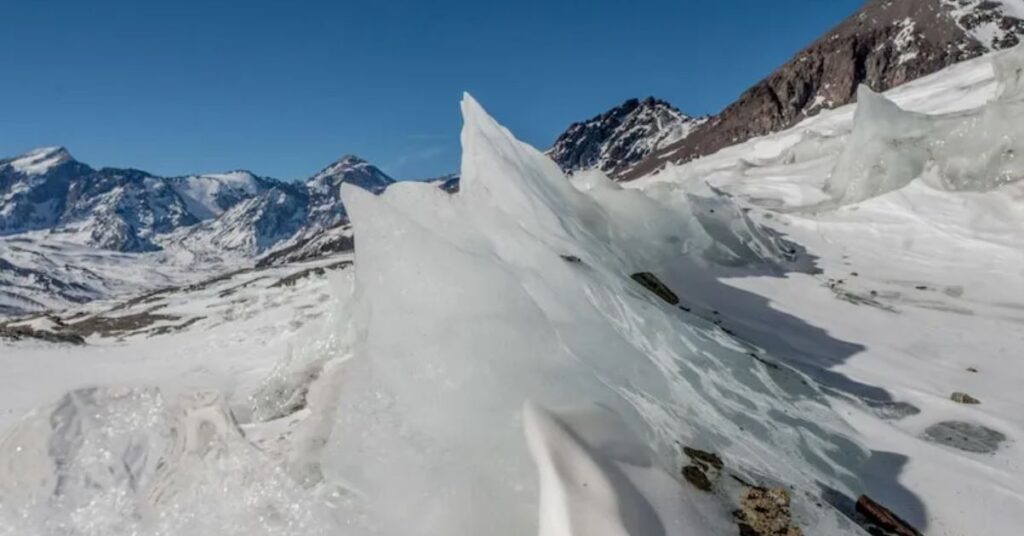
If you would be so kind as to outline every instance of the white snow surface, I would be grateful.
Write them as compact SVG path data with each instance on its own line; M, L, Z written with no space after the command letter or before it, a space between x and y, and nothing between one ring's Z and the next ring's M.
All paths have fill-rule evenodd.
M10 166L17 171L26 175L39 175L56 166L71 160L70 154L62 147L45 147L36 149L10 160L6 164Z
M468 96L463 101L461 192L452 196L426 184L398 183L378 197L347 184L342 193L357 235L355 268L283 289L258 279L226 281L168 304L133 304L210 316L182 332L90 342L82 348L0 340L0 428L0 535L159 534L345 534L608 536L736 534L737 482L723 475L714 493L699 492L679 477L682 444L721 454L729 473L749 482L790 489L794 519L806 534L866 534L843 515L859 494L868 494L929 535L1012 534L1024 523L1022 350L1024 346L1024 184L991 160L986 153L960 167L934 165L993 132L1012 146L1020 132L1012 121L984 124L993 106L1015 106L1013 55L974 59L867 101L892 122L889 129L863 120L879 116L852 106L824 112L785 132L754 140L621 187L595 171L567 179L549 158L515 139ZM901 143L919 122L969 124L972 117L985 129L962 131L964 144L942 152L934 145L908 173ZM969 452L927 437L929 427L948 420L983 426L1004 437L988 452ZM835 176L853 146L880 141L859 152L868 163L848 177L858 195L836 195ZM673 306L629 278L636 272L651 272L680 298ZM963 405L949 399L956 390L978 397L981 405ZM949 177L968 172L994 180L958 183Z

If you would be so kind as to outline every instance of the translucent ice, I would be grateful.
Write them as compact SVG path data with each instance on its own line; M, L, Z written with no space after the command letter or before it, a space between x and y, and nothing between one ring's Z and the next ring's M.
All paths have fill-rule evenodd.
M965 113L931 116L905 111L884 97L862 86L859 90L853 129L826 185L826 192L838 204L854 203L905 187L910 181L923 176L935 187L950 190L988 190L1024 178L1024 45L992 56L998 91L994 99L982 108Z
M429 185L399 182L379 198L351 188L342 191L360 239L356 251L357 335L353 355L340 372L338 418L324 457L324 480L344 488L347 499L338 512L353 534L516 535L570 536L598 520L604 534L717 534L729 519L727 508L708 506L700 493L677 483L680 442L720 452L745 478L786 482L815 495L822 485L851 494L862 486L857 473L868 453L846 435L849 431L809 380L790 370L761 368L744 345L710 324L664 304L629 277L640 266L656 271L691 266L693 286L710 288L697 272L713 239L693 217L674 214L637 193L612 188L599 178L576 189L549 158L513 137L468 96L464 100L462 192L450 196ZM803 504L801 520L810 531L841 535L831 512ZM642 209L647 218L615 219L624 205Z

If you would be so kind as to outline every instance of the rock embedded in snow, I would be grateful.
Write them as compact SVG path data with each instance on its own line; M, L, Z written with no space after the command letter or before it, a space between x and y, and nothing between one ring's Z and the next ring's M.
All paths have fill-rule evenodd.
M887 508L865 495L861 495L858 499L855 506L856 512L864 518L864 522L868 527L869 532L873 534L877 533L888 536L923 536L919 531Z
M951 400L958 403L972 405L981 404L980 400L977 399L966 393L960 392L954 392L951 396Z
M740 510L736 514L741 536L802 536L802 530L794 524L790 508L790 494L784 487L773 488L749 487L742 494Z
M1007 439L1005 435L999 432L978 424L960 421L946 421L929 426L924 432L922 437L927 440L967 452L987 454L999 450L999 445Z
M632 279L671 305L679 305L679 297L670 289L656 276L649 272L639 272L631 275Z

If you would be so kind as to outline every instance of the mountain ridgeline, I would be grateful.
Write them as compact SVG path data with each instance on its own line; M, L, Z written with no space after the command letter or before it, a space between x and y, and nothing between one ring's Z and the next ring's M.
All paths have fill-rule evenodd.
M556 142L549 154L567 173L597 167L618 180L630 180L655 172L669 163L680 163L711 154L748 139L788 128L820 111L855 102L858 85L865 84L877 91L884 91L966 59L1018 45L1024 35L1024 0L870 0L858 11L796 55L791 60L741 94L739 98L716 115L705 119L691 119L665 102L652 99L641 101L631 100L585 122L573 124Z
M143 252L163 249L171 244L181 244L193 252L232 252L247 256L255 256L289 240L300 240L348 221L340 196L340 185L347 182L378 194L395 181L376 167L355 156L345 156L304 182L286 182L254 175L246 171L178 177L160 177L140 170L109 168L95 169L74 159L64 148L55 147L35 150L21 156L0 160L0 236L45 230L84 245L123 252Z

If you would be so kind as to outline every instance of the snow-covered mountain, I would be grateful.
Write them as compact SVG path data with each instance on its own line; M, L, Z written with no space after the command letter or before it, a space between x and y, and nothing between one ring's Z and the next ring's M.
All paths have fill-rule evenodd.
M628 180L651 173L669 162L681 162L696 158L757 136L784 129L823 110L854 102L858 85L865 84L877 91L884 91L969 58L1016 45L1024 38L1024 0L870 0L857 12L796 55L770 75L744 92L738 99L716 115L698 121L686 117L667 104L645 101L646 108L633 100L583 123L574 124L558 138L549 154L567 171L597 167L620 179ZM659 128L634 129L620 121L634 110L645 110L652 116L682 118L682 126L667 134ZM647 119L640 124L658 123Z
M689 117L665 101L649 97L642 100L630 99L610 110L586 121L572 124L554 143L547 154L568 172L594 168L613 174L623 173L652 153L685 137L706 119Z
M351 239L338 239L338 229L347 223L347 214L340 197L341 184L352 184L378 194L395 181L376 167L357 157L348 155L301 183L284 182L243 171L164 178L138 170L111 168L95 169L74 159L66 149L55 147L36 150L17 157L0 160L0 250L7 252L0 274L0 315L42 310L194 279L212 271L250 264L271 251L305 247L304 254L292 253L303 258L345 247L351 250ZM116 253L130 254L119 259L141 267L167 266L166 274L146 280L108 267Z
M305 183L310 196L310 207L309 224L312 230L328 229L342 223L348 218L340 198L341 184L351 184L378 195L396 181L379 169L366 161L354 155L347 155L317 173Z

